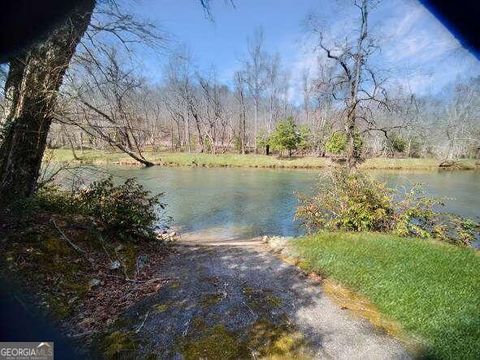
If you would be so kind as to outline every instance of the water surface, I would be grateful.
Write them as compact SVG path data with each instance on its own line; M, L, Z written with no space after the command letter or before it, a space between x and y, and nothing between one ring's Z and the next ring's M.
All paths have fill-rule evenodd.
M168 215L173 217L175 226L184 234L193 233L228 239L248 238L256 236L267 235L295 236L303 233L303 229L294 219L294 214L297 203L296 193L310 193L322 170L285 170L234 168L176 168L152 167L150 168L113 168L108 170L121 177L135 177L150 190L155 193L165 192L164 200L167 204ZM374 176L386 181L391 187L410 187L413 183L423 183L431 195L452 198L446 202L447 210L466 216L477 219L480 214L480 172L470 171L452 172L409 173L374 171Z

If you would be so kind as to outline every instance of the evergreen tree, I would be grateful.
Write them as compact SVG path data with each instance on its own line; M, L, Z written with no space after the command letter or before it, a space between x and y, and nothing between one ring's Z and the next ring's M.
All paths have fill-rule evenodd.
M287 150L288 152L288 156L291 157L292 151L297 148L301 141L301 137L298 131L295 123L293 117L290 117L285 120L280 121L277 125L275 130L271 136L270 141L272 148L276 149L280 151Z

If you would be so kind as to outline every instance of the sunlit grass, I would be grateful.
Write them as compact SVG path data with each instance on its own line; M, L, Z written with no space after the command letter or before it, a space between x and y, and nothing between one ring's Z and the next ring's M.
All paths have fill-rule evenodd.
M271 168L321 168L331 166L332 162L327 158L307 156L303 157L281 158L275 155L250 154L246 155L228 153L224 154L186 153L176 152L145 152L144 156L149 160L157 164L167 166L188 166L211 167L248 167ZM89 164L107 164L138 165L138 163L127 155L119 152L92 150L76 151L79 160L75 161L71 149L57 149L51 151L53 155L52 161L63 162L79 162ZM367 160L359 166L363 169L421 170L433 170L438 168L439 161L435 159L404 159L374 158ZM459 163L461 168L468 169L475 169L475 160L461 160Z
M147 159L157 164L167 166L183 166L218 167L248 167L311 168L321 168L329 165L329 160L325 158L313 157L303 157L281 158L274 156L270 156L255 154L244 155L238 154L223 154L187 153L149 152L145 152L144 155ZM133 165L137 162L126 155L118 152L106 152L94 150L86 150L82 153L77 150L77 156L81 159L77 162L92 164L102 164L113 163L129 165ZM72 151L68 149L57 149L53 151L53 161L64 162L74 161Z
M321 233L317 235L301 238L294 241L294 246L301 254L305 266L314 271L318 272L367 298L384 314L401 325L406 333L425 340L427 346L422 355L429 358L454 359L480 359L480 278L479 274L480 258L474 250L418 239L399 238L395 236L375 233Z
M398 169L415 170L429 170L438 169L440 162L438 159L426 158L403 158L405 159L397 158L372 158L367 160L359 166L360 168L367 169L390 169L394 170ZM456 162L457 169L475 169L475 161L470 159L463 159Z

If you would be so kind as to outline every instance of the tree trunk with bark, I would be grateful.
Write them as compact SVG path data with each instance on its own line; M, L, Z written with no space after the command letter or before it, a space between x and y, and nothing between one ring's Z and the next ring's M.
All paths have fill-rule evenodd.
M75 51L76 47L90 22L91 15L95 5L95 0L86 0L81 2L66 21L60 26L44 41L27 50L21 55L11 60L8 77L5 85L6 101L6 109L4 123L1 136L0 153L0 204L7 204L13 200L31 195L35 191L42 159L46 145L47 136L53 117L57 93L62 81L63 76Z

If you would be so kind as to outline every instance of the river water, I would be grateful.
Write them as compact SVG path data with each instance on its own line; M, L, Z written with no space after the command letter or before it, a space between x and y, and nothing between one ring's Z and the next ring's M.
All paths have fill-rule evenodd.
M163 201L167 203L167 214L173 218L173 224L183 234L193 233L208 237L227 239L237 239L265 235L295 236L303 233L303 229L294 219L294 214L297 203L296 193L310 193L322 170L283 170L236 168L171 168L163 167L137 168L115 167L107 169L115 175L123 177L135 177L153 193L164 192ZM480 171L434 172L396 172L376 171L371 173L376 177L385 181L392 187L408 187L415 183L424 183L428 194L449 198L446 202L446 210L477 219L480 215Z

